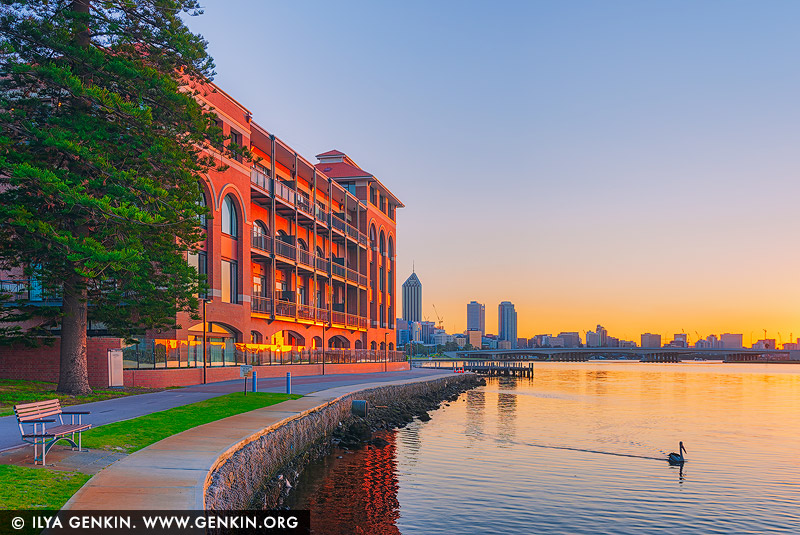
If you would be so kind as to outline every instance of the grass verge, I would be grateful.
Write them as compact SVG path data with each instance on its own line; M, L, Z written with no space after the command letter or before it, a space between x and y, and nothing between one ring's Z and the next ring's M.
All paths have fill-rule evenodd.
M24 467L9 465L0 465L0 509L60 509L79 488L89 480L91 476L77 472L52 471L47 469Z
M203 401L119 422L107 424L83 433L83 447L119 451L131 453L165 438L200 425L212 422L227 417L261 408L291 399L296 399L302 396L276 393L249 393L245 396L242 391L213 398ZM89 417L84 417L84 421L91 421Z
M78 396L56 393L57 384L50 382L22 380L0 379L0 417L13 414L13 405L47 400L58 398L61 402L62 406L80 404L133 395L158 391L163 389L126 388L117 390L95 390L91 395Z

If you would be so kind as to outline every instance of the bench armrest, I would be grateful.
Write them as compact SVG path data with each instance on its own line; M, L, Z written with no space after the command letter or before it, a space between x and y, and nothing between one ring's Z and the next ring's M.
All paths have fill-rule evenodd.
M53 438L56 436L53 434L43 433L45 434L23 434L22 436L23 440L25 438Z
M20 423L25 424L47 423L53 423L57 421L53 419L38 419L36 420L30 420L20 421Z
M62 412L61 414L66 415L76 415L91 414L91 412L89 411L71 411L67 412L63 411Z

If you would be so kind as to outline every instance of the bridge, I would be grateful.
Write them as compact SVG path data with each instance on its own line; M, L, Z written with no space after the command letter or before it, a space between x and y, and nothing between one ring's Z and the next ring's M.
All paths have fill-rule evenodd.
M678 362L682 360L720 360L727 362L800 362L800 351L768 349L727 349L683 348L673 347L651 348L634 347L630 348L608 347L582 347L580 348L543 348L521 349L496 349L461 351L455 351L456 358L463 360L494 360L498 361L511 360L568 361L587 361L591 357L600 357L612 359L616 357L630 358L644 362Z

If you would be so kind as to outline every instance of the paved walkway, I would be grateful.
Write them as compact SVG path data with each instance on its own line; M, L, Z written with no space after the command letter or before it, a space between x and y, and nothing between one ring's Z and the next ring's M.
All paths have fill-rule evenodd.
M233 416L194 428L167 438L125 457L97 474L69 500L63 509L84 510L114 510L124 503L125 509L179 510L204 509L204 488L207 475L217 459L248 437L284 420L298 415L351 392L391 382L395 384L428 380L436 377L451 376L449 372L435 371L413 372L398 372L394 374L366 374L371 381L326 380L306 384L311 385L337 386L323 390L316 390L300 399L286 401L272 406Z
M92 415L84 416L84 421L96 426L132 418L204 400L221 395L242 390L244 380L234 380L124 397L79 405L70 406L70 410L90 411ZM431 370L416 368L407 371L296 377L292 379L292 392L304 395L324 389L368 383L414 378L431 374ZM24 444L21 440L17 422L14 416L0 417L0 452ZM285 392L285 378L258 379L258 390L264 392Z

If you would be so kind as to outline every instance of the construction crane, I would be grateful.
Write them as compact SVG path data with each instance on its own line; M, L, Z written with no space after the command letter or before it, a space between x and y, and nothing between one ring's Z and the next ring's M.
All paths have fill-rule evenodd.
M445 330L443 328L443 318L439 315L437 310L435 306L435 304L433 304L433 308L438 321L438 325L437 328L441 330Z
M697 336L697 340L698 342L702 339L701 336L698 331L695 331L695 332Z

